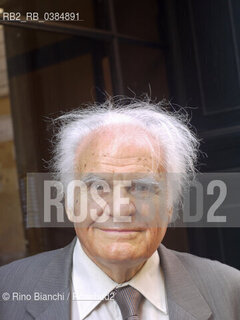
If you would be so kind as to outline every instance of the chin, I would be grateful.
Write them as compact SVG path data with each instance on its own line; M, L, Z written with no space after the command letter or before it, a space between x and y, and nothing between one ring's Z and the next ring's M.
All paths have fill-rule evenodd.
M128 243L117 243L114 245L110 245L104 248L104 250L101 250L99 257L101 259L109 262L110 263L126 263L124 262L132 263L130 262L137 263L142 262L148 258L148 256L145 252L141 250L141 251L133 245Z

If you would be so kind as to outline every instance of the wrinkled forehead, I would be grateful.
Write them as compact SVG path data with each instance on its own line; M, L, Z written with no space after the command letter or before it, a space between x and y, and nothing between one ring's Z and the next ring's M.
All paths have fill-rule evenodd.
M88 167L89 170L89 164L96 167L99 162L106 165L112 165L116 167L122 167L126 166L128 168L132 166L134 172L134 166L138 170L141 166L146 168L146 172L148 172L152 166L162 165L163 159L163 152L160 151L160 148L156 138L149 132L145 128L131 124L113 125L108 125L93 131L82 140L77 149L75 160L75 164L78 170L82 171Z

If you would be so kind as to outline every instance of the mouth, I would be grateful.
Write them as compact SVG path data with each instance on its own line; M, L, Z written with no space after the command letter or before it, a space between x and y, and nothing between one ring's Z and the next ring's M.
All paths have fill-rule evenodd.
M140 229L127 229L111 228L107 229L103 228L100 228L98 229L104 232L108 232L112 233L110 232L123 233L128 233L137 232L141 232L144 230Z
M129 240L134 239L142 234L147 229L139 229L133 228L129 229L125 228L97 228L98 231L105 237L112 239L116 239L119 241L120 239L124 240L128 239Z

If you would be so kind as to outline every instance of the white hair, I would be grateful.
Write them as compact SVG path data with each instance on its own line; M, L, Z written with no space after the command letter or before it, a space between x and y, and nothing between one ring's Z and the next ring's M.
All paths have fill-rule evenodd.
M198 154L199 142L192 130L186 111L167 111L165 101L158 103L153 103L148 100L130 100L128 99L115 101L110 99L102 104L95 104L80 108L64 114L53 121L54 128L57 128L53 140L53 156L49 167L54 173L55 179L60 180L65 187L73 176L76 157L76 151L84 137L96 130L107 125L128 124L132 124L141 126L155 138L161 148L164 152L164 167L167 173L174 173L174 182L171 191L172 205L175 206L181 203L181 196L184 189L194 177L196 171L195 166ZM132 135L137 134L133 131Z

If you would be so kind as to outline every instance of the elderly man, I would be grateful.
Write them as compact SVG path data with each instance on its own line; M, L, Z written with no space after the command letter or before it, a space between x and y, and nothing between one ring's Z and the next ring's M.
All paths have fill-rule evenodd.
M124 106L120 105L115 106L109 101L102 105L72 112L59 117L60 127L54 150L53 167L66 192L66 211L69 219L73 221L77 237L65 248L40 254L14 262L0 269L0 284L1 292L0 319L42 319L103 320L118 319L140 319L201 320L214 319L219 320L240 319L240 272L219 262L169 250L161 244L167 229L168 222L172 219L173 210L180 202L181 194L190 179L194 174L194 165L197 155L198 143L182 115L165 111L161 104L155 105L148 102L137 101ZM84 201L87 206L81 206Z

